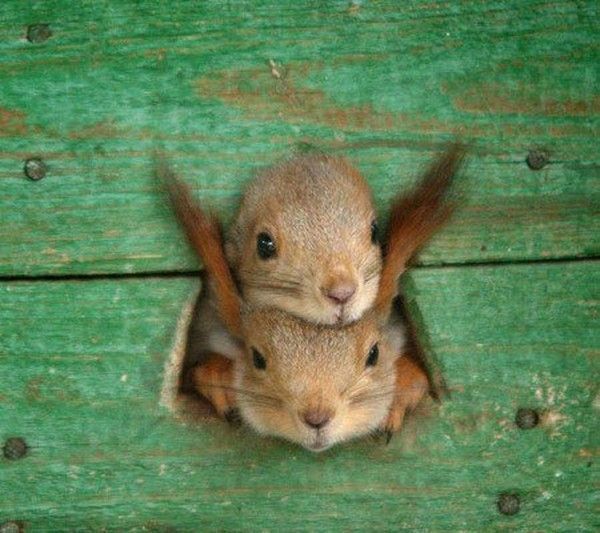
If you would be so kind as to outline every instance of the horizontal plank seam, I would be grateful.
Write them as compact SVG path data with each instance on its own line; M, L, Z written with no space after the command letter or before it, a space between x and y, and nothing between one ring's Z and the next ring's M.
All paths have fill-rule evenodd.
M61 281L83 281L121 279L135 279L156 278L160 279L200 277L201 270L164 271L151 271L135 273L112 273L90 274L64 274L33 276L24 275L8 276L0 276L0 282L38 282ZM582 262L594 262L600 260L600 255L592 255L583 257L578 256L539 260L539 259L530 260L484 261L478 261L459 263L416 265L411 270L422 270L426 271L451 268L492 267L516 265L535 265L562 264Z

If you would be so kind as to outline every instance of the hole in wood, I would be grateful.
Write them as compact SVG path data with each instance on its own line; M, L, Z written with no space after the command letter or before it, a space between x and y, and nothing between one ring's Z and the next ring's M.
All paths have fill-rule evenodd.
M531 170L539 170L543 168L548 164L549 160L549 155L546 150L538 149L532 149L528 154L526 158L526 162L528 166Z
M191 422L197 422L217 419L216 413L212 406L207 400L197 393L190 380L191 371L198 362L197 356L194 352L194 320L202 293L200 289L193 294L182 310L177 323L174 343L165 365L163 384L161 394L161 404L173 412L178 419Z

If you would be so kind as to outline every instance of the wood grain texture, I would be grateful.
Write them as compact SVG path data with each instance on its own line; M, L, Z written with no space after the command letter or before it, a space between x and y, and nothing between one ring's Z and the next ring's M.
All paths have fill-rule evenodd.
M150 153L160 145L202 199L230 218L243 184L259 168L298 151L317 149L349 155L372 183L382 213L396 191L410 183L443 143L458 133L472 144L472 158L460 181L467 197L454 223L421 255L423 264L527 260L595 256L600 249L598 215L600 201L597 139L600 132L598 82L598 3L592 1L522 2L518 0L435 2L257 1L87 2L3 0L0 15L0 276L24 276L126 272L184 271L197 268L151 179ZM23 161L35 155L48 163L48 176L33 183L23 176ZM551 162L541 170L531 171L524 161L533 147L548 150ZM48 23L53 35L46 42L30 43L25 38L28 24Z
M594 531L598 524L594 508L599 429L597 384L599 333L597 323L600 277L594 262L565 263L553 265L418 269L408 280L412 305L418 307L423 327L452 391L451 399L422 413L389 446L365 440L316 455L279 441L260 438L215 422L196 427L179 424L159 402L162 373L178 313L197 283L191 279L96 280L83 282L16 282L0 284L0 376L0 442L11 436L25 437L31 448L28 456L15 462L0 458L0 521L21 520L29 530L196 531L200 529L255 530L452 530ZM521 430L513 422L519 407L538 408L543 422L535 429ZM522 509L514 516L499 515L495 502L502 491L519 494Z

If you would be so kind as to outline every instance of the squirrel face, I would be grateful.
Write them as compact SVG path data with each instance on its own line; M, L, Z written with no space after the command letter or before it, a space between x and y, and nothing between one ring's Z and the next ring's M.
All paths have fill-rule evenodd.
M276 307L311 322L321 324L345 324L356 320L373 304L377 291L381 267L381 254L376 220L370 190L361 175L343 159L325 156L308 156L295 159L267 171L251 183L246 192L226 245L228 259L239 283L244 300L258 306Z
M355 323L341 327L320 326L309 324L279 310L264 308L243 313L243 322L246 352L235 364L235 387L238 405L244 419L259 433L281 437L299 444L312 451L322 451L338 443L370 432L377 428L386 415L393 399L395 378L394 364L401 351L403 336L401 331L393 333L382 327L371 312Z

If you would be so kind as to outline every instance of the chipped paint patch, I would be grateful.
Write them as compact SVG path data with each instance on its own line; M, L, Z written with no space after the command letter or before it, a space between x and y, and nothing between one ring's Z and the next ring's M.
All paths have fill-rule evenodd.
M600 392L596 394L592 403L592 407L597 410L600 410Z
M27 127L25 122L26 114L20 111L12 110L0 107L0 137L20 136L27 134Z
M549 410L542 413L540 422L542 426L555 428L557 430L568 417L564 415L557 411Z
M270 120L277 117L290 123L311 123L349 130L361 130L368 129L382 131L393 129L418 129L422 131L456 133L457 126L434 118L420 119L412 115L376 109L370 102L361 105L343 106L336 102L321 90L300 85L297 80L308 74L311 69L324 68L319 64L297 63L285 70L272 59L268 61L269 69L257 68L216 72L196 80L196 89L202 98L210 99L215 98L240 109L253 119ZM483 128L477 133L484 134Z
M84 127L78 130L69 132L68 137L74 140L105 139L121 138L124 136L124 132L111 120L104 120Z
M600 112L600 97L595 97L588 100L562 100L515 93L511 94L505 87L499 84L482 84L466 91L459 97L454 97L452 101L455 107L462 111L485 114L493 113L531 115L556 116L587 116Z
M535 388L535 397L544 407L540 412L540 426L546 429L551 437L562 437L561 429L570 422L569 417L562 412L569 399L567 385L554 385L555 377L549 376L541 376L537 374L532 378Z

